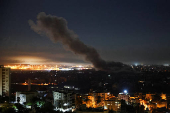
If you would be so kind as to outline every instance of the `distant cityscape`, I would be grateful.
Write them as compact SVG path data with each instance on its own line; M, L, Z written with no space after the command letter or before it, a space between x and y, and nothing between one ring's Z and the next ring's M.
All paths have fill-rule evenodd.
M82 113L86 112L91 113L91 112L102 113L168 113L170 110L170 65L130 65L132 70L127 72L111 72L96 70L90 66L66 66L62 65L58 66L54 65L36 65L22 64L20 65L1 65L0 70L0 106L1 110L7 110L14 112L35 112L39 113L44 112L75 112Z
M3 66L11 69L14 70L62 70L66 71L69 70L67 71L72 70L84 70L93 69L95 68L91 65L75 65L71 66L67 65L53 65L55 64L51 65L39 65L23 64L12 64L8 65L5 65ZM143 71L161 72L162 71L169 71L170 67L170 65L169 64L159 65L147 65L139 64L135 64L133 65L129 65L133 70L142 72Z
M9 67L9 68L17 70L17 69L22 70L78 70L87 69L91 69L94 67L89 65L84 66L80 65L71 66L63 65L37 65L23 64L16 64L18 65L14 64L12 65L4 65L4 67Z

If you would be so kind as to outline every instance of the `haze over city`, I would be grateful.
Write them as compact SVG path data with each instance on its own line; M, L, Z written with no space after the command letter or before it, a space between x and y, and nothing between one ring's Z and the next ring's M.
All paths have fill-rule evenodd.
M96 0L78 1L77 0L71 1L56 1L50 2L45 0L39 1L25 1L17 0L15 1L1 1L1 15L2 13L0 24L0 52L1 50L0 60L1 64L47 64L86 65L94 65L82 55L70 50L68 45L63 45L60 43L51 41L46 35L40 35L34 32L31 28L28 21L31 20L36 23L37 15L44 11L44 14L54 16L65 19L68 29L73 31L77 38L83 43L89 47L95 48L102 60L108 61L121 62L125 64L170 64L170 48L169 44L170 40L170 32L169 34L170 27L169 1L149 0L151 1L139 1L133 0L132 2L126 1L100 1Z

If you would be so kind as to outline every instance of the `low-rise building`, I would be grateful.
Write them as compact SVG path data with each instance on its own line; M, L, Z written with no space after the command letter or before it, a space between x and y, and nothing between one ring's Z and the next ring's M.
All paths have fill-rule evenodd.
M73 92L69 91L59 90L61 91L53 91L54 105L56 108L56 110L59 110L64 112L67 111L73 111L71 110L75 109L75 97Z
M118 95L118 99L121 100L125 100L126 104L129 104L129 99L130 95L122 93L119 93Z
M16 92L16 102L21 104L26 103L30 103L32 98L37 96L39 94L36 92Z
M119 99L116 97L114 98L110 98L112 99L106 100L104 102L104 110L111 110L116 111L120 111L121 105L121 100L117 100Z

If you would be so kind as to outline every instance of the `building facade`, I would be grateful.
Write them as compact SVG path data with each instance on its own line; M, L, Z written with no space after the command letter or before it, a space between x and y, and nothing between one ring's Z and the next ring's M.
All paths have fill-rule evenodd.
M56 110L59 110L64 112L67 111L72 111L75 107L75 101L74 94L72 92L60 91L54 91L53 94L54 101L54 105L56 108Z
M126 104L129 104L129 101L130 95L122 93L119 93L118 95L118 99L121 100L125 100Z
M111 110L116 111L120 111L121 107L121 100L117 100L119 99L116 97L114 98L110 98L112 99L106 100L104 102L104 110Z
M0 68L0 95L5 96L10 96L11 82L10 68L7 68L1 65Z
M39 94L36 92L16 92L16 103L20 103L20 104L32 102L31 101L32 98L37 96Z

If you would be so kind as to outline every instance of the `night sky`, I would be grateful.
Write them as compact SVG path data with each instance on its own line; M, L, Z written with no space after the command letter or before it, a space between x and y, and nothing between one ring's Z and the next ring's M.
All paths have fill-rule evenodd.
M58 63L63 64L90 64L90 62L85 61L83 57L75 54L69 50L60 43L53 43L49 38L44 35L43 36L36 33L31 29L28 23L30 19L36 22L37 15L41 12L59 17L62 17L66 19L68 23L68 28L74 31L78 35L80 40L86 44L95 48L104 60L109 61L119 61L128 64L132 64L136 63L141 64L170 64L170 0L97 0L0 0L0 64L15 64L13 63L22 64L54 64Z

